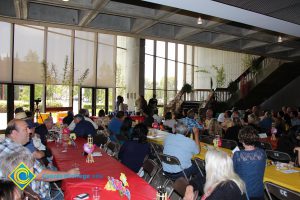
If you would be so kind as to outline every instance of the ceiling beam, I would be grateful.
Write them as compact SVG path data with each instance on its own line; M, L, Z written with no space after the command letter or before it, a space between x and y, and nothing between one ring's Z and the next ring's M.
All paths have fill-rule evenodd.
M94 0L93 3L94 6L92 7L95 7L95 10L91 10L87 11L87 12L82 18L79 22L79 26L85 26L89 24L98 14L108 3L111 0Z
M23 19L27 19L28 15L28 1L26 0L21 0L21 5L20 3L21 7L21 18Z
M170 12L159 16L153 20L149 21L142 26L140 27L136 30L132 30L133 33L139 33L152 26L158 23L159 23L159 21L172 15L173 15L179 11L181 9L176 9ZM135 26L133 23L133 27ZM138 22L137 20L136 23Z
M14 0L15 11L16 15L17 18L21 19L21 10L20 1L18 0Z
M300 25L292 23L264 15L239 8L231 6L221 3L209 0L184 0L186 1L178 0L143 0L149 2L159 4L191 11L193 12L205 14L211 16L215 16L220 18L229 20L261 28L298 37L300 37Z

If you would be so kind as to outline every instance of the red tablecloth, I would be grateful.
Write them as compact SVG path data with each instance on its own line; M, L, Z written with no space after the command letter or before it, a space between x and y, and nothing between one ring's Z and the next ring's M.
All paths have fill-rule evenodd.
M70 147L68 148L68 152L62 153L62 147L56 147L54 142L48 144L47 146L51 149L54 159L54 163L58 168L60 170L68 170L74 166L75 161L79 166L81 174L86 176L84 180L83 176L80 178L64 179L62 182L62 189L64 190L65 198L67 200L71 200L77 195L83 193L89 193L90 197L89 199L92 199L92 188L96 186L101 188L100 194L101 196L101 200L116 200L121 199L126 200L127 198L125 196L122 198L117 191L106 191L104 188L107 181L107 176L110 176L119 179L121 172L126 174L128 182L132 200L145 200L149 199L153 200L156 196L156 190L150 185L136 174L118 161L107 154L98 148L96 151L102 151L102 157L94 157L95 163L90 164L86 163L86 156L82 156L84 140L80 138L76 140L78 148Z
M266 138L260 138L259 141L262 142L267 142L271 144L272 145L272 149L275 150L277 148L277 144L278 140L276 137L276 140L271 140L271 137L270 136Z
M137 116L130 116L130 118L134 121L138 121L139 123L144 121L145 119L145 117L144 116L140 116L136 115Z

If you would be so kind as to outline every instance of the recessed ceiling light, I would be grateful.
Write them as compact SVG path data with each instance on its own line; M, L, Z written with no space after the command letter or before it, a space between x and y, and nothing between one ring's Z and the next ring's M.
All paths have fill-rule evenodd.
M197 21L197 24L200 25L203 23L202 18L200 16Z
M70 0L63 0L61 1L67 2Z
M278 43L281 43L283 40L281 36L278 36Z

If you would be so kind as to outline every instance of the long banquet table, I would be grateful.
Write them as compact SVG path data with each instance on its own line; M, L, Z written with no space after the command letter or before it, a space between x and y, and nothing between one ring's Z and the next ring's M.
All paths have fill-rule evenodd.
M54 163L59 170L69 170L75 163L79 165L81 176L81 178L74 178L64 179L62 182L62 188L65 195L65 199L71 200L77 195L82 193L86 193L90 194L89 199L92 199L92 188L97 186L101 189L100 193L101 197L101 200L110 199L116 200L121 199L126 200L127 198L125 196L121 197L117 191L108 191L104 189L108 176L113 177L119 179L121 172L125 174L129 185L128 189L130 190L132 200L151 200L155 199L156 195L156 190L150 185L135 173L115 159L111 157L101 149L97 148L96 152L97 151L102 153L102 156L98 157L94 157L95 163L86 164L86 156L82 156L83 149L84 139L79 138L76 140L77 148L73 147L68 148L67 152L63 153L62 151L62 147L56 147L55 143L51 142L47 144L53 155L54 159Z
M266 166L264 177L264 182L271 182L275 184L279 185L285 188L298 192L300 192L300 168L293 168L299 172L287 174L280 170L277 170L275 166L271 165L272 166ZM162 131L156 130L157 134L157 136L148 136L148 141L159 144L163 145L163 142L165 138L169 133ZM200 142L201 150L199 154L195 155L195 157L197 157L203 160L205 159L205 155L207 151L208 148L215 148L211 145L210 145ZM223 148L218 147L217 149L225 152L229 155L231 156L232 154L231 150ZM152 131L154 130L150 130L150 132Z

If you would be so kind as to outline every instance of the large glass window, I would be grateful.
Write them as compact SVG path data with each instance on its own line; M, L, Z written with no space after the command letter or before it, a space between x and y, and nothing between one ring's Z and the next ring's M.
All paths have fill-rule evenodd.
M114 71L115 55L114 44L115 46L115 36L111 35L103 34L98 34L98 50L97 71L97 86L100 87L114 87L115 85L115 78L114 80L115 75Z
M3 22L0 22L0 67L1 71L0 76L0 81L6 82L10 82L11 80L11 48L10 44L11 40L11 24Z
M178 44L178 53L177 57L178 61L177 68L178 69L177 72L177 90L180 90L182 88L184 81L184 45L182 44Z
M70 107L71 105L70 103L71 87L67 85L47 85L46 88L46 107Z
M15 85L14 88L14 111L17 107L21 107L25 110L30 110L30 86L28 85Z
M70 107L70 101L71 89L70 85L72 82L73 75L72 71L72 67L70 63L71 53L71 30L62 29L54 28L48 28L48 35L47 58L47 65L45 65L46 77L47 88L46 95L47 96L46 107Z
M82 94L82 98L81 101L82 107L83 109L87 109L88 110L90 115L92 114L92 88L82 88L81 90Z
M75 31L75 36L74 57L74 84L76 85L89 86L94 87L96 84L96 78L95 80L96 73L96 69L94 56L95 42L94 43L95 37L95 33L79 31Z
M73 77L68 77L68 73L65 73L69 71L70 71L71 65L70 67L71 51L71 30L62 29L54 28L48 28L48 32L47 55L47 64L48 62L47 76L49 76L53 79L51 84L59 84L68 81L67 79L71 78Z
M99 110L103 109L105 112L105 107L106 103L107 103L105 98L106 94L106 89L97 89L96 92L96 115L98 115Z
M164 90L165 78L165 59L161 58L156 58L156 89L160 89Z
M167 91L168 89L167 96L167 101L169 101L173 99L175 95L175 88L176 90L175 83L175 52L176 48L175 43L168 43L168 60L167 77Z
M116 64L117 62L116 69L116 87L120 88L117 94L117 95L121 95L120 93L124 94L125 93L126 93L125 75L126 65L126 51L125 49L117 48L117 59Z
M44 28L36 26L27 26L15 25L14 44L14 82L31 83L43 83L44 78L44 74L42 62L43 62L44 44Z
M2 130L6 128L7 124L7 85L5 84L0 84L0 130Z

